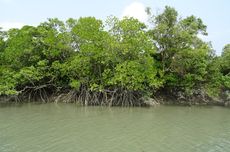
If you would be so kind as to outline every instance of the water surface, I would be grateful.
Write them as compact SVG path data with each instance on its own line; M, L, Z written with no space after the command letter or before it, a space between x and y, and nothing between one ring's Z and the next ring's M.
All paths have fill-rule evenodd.
M230 148L230 109L221 107L188 107L166 106L161 106L153 108L122 108L116 107L112 108L104 107L79 107L73 104L26 104L10 105L0 104L0 152L77 152L167 152L229 152Z

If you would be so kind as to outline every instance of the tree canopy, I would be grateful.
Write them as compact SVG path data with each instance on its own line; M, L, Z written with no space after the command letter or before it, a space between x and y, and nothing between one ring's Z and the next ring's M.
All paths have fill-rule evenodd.
M201 19L192 15L185 18L179 18L178 12L172 7L166 6L163 12L158 15L152 16L148 10L152 24L151 28L136 19L126 17L122 19L112 16L108 17L105 23L101 20L91 17L83 17L76 19L71 18L64 22L56 18L49 19L37 26L25 26L20 29L11 29L7 31L0 30L0 96L6 96L15 95L23 100L40 99L44 101L48 100L50 96L58 96L59 99L63 93L68 94L68 100L78 101L84 104L125 105L139 105L143 104L143 98L148 97L153 97L157 94L169 94L178 98L182 96L188 100L195 96L200 95L210 98L216 98L221 97L225 92L229 93L230 85L230 44L225 45L221 56L217 56L213 54L213 50L210 44L202 40L199 35L207 35L206 26Z

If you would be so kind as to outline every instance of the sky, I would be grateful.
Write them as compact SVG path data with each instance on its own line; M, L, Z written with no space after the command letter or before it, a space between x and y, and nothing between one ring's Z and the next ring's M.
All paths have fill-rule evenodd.
M207 37L201 37L207 42L211 41L213 47L216 52L216 54L220 55L223 47L230 42L230 0L112 0L44 0L0 0L0 27L6 30L10 28L19 28L25 25L36 25L47 20L47 18L52 18L56 17L62 20L65 20L69 18L76 18L89 16L93 16L99 19L105 20L108 16L113 15L121 18L124 16L131 16L136 18L143 22L147 21L147 17L144 11L146 7L151 7L154 14L158 14L163 11L165 5L174 7L178 12L180 17L185 17L193 15L200 17L207 26L207 30L209 34Z

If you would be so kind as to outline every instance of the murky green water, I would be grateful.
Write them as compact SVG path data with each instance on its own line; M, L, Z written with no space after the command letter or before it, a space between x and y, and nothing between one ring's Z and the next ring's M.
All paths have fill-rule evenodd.
M78 107L73 104L55 104L42 104L38 105L34 104L12 105L11 106L3 105L0 106L0 152L230 152L230 109L219 107L189 107L161 106L154 108L127 108L89 107Z

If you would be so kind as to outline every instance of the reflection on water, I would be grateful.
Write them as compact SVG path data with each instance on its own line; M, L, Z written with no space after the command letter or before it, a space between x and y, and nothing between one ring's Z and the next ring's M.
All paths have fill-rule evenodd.
M230 148L230 109L219 107L188 107L166 106L161 106L153 108L124 108L116 107L112 108L106 107L79 107L74 104L0 104L0 152L42 152L46 151L51 152L69 152L73 151L90 152L179 152L228 152Z

